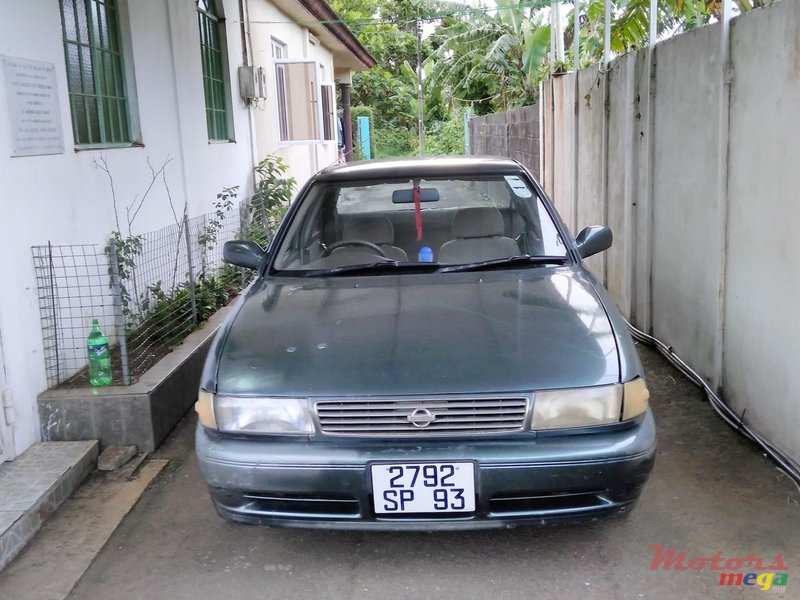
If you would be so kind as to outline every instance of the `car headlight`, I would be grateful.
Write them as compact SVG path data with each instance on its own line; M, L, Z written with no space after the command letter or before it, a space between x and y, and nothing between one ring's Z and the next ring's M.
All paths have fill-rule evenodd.
M532 426L534 430L578 427L612 423L620 420L622 401L622 385L609 385L607 386L541 391L535 394Z
M624 384L623 399L623 413L621 419L623 421L635 418L645 412L648 406L648 402L650 395L644 378L638 378Z
M198 399L195 405L195 410L197 413L200 424L209 429L217 429L217 425L214 410L214 395L211 393L201 389L198 394Z
M242 433L305 435L313 434L314 429L307 398L266 398L260 397L214 396L201 390L196 407L201 424L223 432ZM209 397L214 398L210 403Z
M614 423L634 418L646 411L649 394L644 379L638 378L623 385L618 384L593 387L540 391L535 394L532 424L532 430L540 430L582 427Z

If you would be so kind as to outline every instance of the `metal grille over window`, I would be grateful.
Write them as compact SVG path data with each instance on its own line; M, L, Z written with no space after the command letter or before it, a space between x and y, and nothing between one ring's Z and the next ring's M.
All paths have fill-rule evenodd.
M519 431L523 429L528 408L528 399L524 397L451 397L438 399L364 399L318 400L315 405L320 427L323 433L335 435L354 435L372 437L403 435L481 434Z
M116 0L60 0L61 13L70 105L75 143L79 145L104 145L127 144L131 142L128 107L119 26L119 13Z
M214 0L198 0L197 5L200 36L203 78L208 134L209 140L230 140L231 136L225 75L221 25L222 20L216 10Z

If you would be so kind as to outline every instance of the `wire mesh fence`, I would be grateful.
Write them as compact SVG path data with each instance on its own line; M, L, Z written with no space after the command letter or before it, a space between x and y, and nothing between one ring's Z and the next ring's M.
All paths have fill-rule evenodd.
M222 263L222 249L225 242L237 238L252 239L265 246L269 236L268 229L251 222L248 204L228 202L213 212L140 235L125 237L112 235L108 245L43 245L31 247L38 291L46 373L49 386L88 386L86 341L93 319L97 319L110 344L113 384L122 386L134 382L220 307L224 305L247 284L253 272Z
M114 332L118 309L109 288L109 262L106 254L93 245L54 246L49 244L41 246L34 246L32 250L39 301L44 350L45 367L49 386L61 383L86 365L86 338L92 318L97 318L104 331Z

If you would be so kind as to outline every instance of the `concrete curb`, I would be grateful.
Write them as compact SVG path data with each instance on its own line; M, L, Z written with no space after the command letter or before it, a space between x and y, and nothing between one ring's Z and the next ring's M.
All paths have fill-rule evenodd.
M0 570L10 563L34 536L46 520L73 492L94 469L98 454L98 441L44 442L34 445L13 461L0 466Z
M144 465L134 479L130 479L136 466L129 465L111 474L105 475L96 473L72 497L65 501L58 513L44 525L39 533L22 553L0 575L0 600L12 600L23 598L27 600L62 600L66 598L121 522L155 478L170 461L164 460L151 460Z

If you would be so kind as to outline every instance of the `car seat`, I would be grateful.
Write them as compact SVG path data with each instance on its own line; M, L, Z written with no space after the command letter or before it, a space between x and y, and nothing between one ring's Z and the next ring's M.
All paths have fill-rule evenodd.
M504 223L502 215L498 209L491 207L472 207L458 210L453 221L453 239L443 244L439 250L438 262L445 264L457 264L497 259L519 254L519 246L515 240L504 235Z
M385 216L358 216L346 219L343 229L343 240L352 241L365 241L378 245L385 254L387 258L403 262L408 262L408 255L404 250L393 245L394 239L394 228L389 218Z

